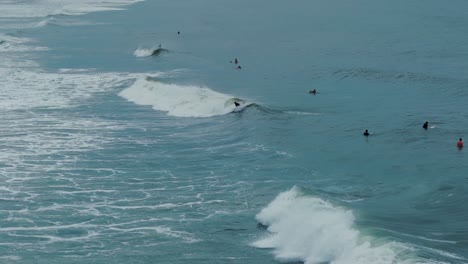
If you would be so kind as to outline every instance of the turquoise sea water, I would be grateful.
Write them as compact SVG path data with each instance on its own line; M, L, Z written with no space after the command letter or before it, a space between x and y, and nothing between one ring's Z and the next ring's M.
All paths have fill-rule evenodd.
M63 0L18 1L0 0L0 111L0 263L305 263L309 264L468 263L468 170L466 150L457 150L456 143L467 131L468 66L467 3L463 1L319 1L249 1L85 0L81 1ZM238 97L246 103L236 110L231 100ZM361 135L366 128L372 133L367 139ZM163 51L151 56L161 43ZM429 130L421 129L424 122L429 121ZM243 69L236 71L235 57ZM317 88L318 95L306 93Z

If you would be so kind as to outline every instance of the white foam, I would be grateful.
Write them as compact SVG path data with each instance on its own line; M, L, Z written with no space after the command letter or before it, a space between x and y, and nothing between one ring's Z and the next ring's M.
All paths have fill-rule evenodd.
M0 2L0 18L30 18L45 17L55 15L81 15L92 12L120 10L125 6L139 2L144 0L82 0L78 1L74 0L39 0L28 2L4 1Z
M42 27L50 25L63 26L80 26L95 25L95 24L89 21L82 21L75 19L68 19L62 18L58 19L55 17L49 17L47 18L42 20L30 26L31 27Z
M36 46L31 46L26 44L29 43L33 42L33 40L28 38L22 38L4 34L0 34L0 51L1 53L8 52L20 52L39 51L43 51L48 49L46 47ZM4 56L4 54L1 55Z
M418 263L418 260L398 259L401 252L409 249L396 242L379 241L371 237L364 237L361 232L354 227L354 216L351 211L334 206L330 203L318 198L304 195L295 187L290 190L280 194L265 208L255 217L259 222L268 226L269 235L253 243L254 246L261 248L273 248L276 259L288 261L303 261L307 264L321 263L342 264L371 264ZM425 264L434 262L425 260Z
M168 115L180 117L208 117L226 114L232 112L236 107L232 104L225 106L225 102L233 97L232 96L216 92L205 87L189 86L185 86L173 84L167 84L146 79L138 79L133 85L118 94L126 99L139 105L147 105L151 106L156 110L167 112Z
M0 256L0 260L1 259L8 261L20 261L22 258L18 256L12 255L6 255L4 256Z
M44 114L34 113L36 108L56 109L73 107L89 103L88 99L92 98L96 93L101 93L124 86L143 76L142 74L116 73L98 73L82 71L65 70L60 73L52 73L30 70L0 68L0 77L2 81L2 89L0 89L0 110L2 114L2 121L0 125L0 135L1 141L4 146L0 154L0 158L6 166L0 168L0 175L8 177L4 181L22 181L35 180L28 175L37 175L37 171L45 171L66 167L76 161L74 156L68 156L67 152L80 152L93 150L101 148L103 144L107 144L111 139L103 135L101 131L117 130L122 129L122 124L90 117L75 117L69 116L65 119L56 113ZM28 162L29 158L36 159L41 159L50 155L61 156L60 160L52 163L37 164ZM11 195L0 192L0 198L13 197Z
M1 53L6 52L24 52L39 51L43 51L48 50L48 48L39 46L33 46L23 45L12 43L6 42L1 45L0 46L0 51Z
M96 73L90 72L65 70L58 73L50 73L38 71L15 69L5 69L0 68L0 76L2 79L2 88L0 92L0 110L24 109L41 107L44 108L66 108L76 106L92 96L93 94L106 91L122 85L126 82L142 77L144 74L114 73ZM155 76L160 75L155 72Z
M156 49L154 48L139 48L133 52L136 57L147 57L152 55Z
M4 34L0 34L0 40L7 41L5 42L18 43L16 44L22 43L31 42L32 40L28 38L24 38L16 37L10 35Z

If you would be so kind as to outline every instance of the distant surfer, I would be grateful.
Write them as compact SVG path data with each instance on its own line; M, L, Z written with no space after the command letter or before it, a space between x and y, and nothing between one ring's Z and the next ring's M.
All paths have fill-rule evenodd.
M314 90L309 90L309 92L308 93L316 95L315 94L317 93L316 89L312 89Z
M423 124L423 128L427 130L428 128L428 122L427 121Z
M362 134L367 137L370 135L368 131L369 130L364 130L366 131Z
M239 69L242 69L240 65L235 69L241 70Z
M235 101L234 103L236 108L237 107L241 105L239 103Z
M180 31L178 31L178 35L180 35Z
M238 64L238 60L239 59L235 58L234 63L237 64Z
M464 145L464 144L462 140L462 139L461 137L457 143L457 147L460 149L462 149Z

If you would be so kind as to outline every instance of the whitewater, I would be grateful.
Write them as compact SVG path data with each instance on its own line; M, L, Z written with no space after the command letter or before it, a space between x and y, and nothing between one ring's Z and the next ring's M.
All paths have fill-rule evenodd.
M246 263L371 264L468 263L465 237L468 213L465 207L468 165L464 149L456 149L456 141L466 133L466 47L468 40L464 31L466 2L458 1L449 5L435 1L389 2L362 0L346 3L339 1L256 1L219 2L214 0L185 2L125 0L88 1L56 0L0 1L0 109L3 115L0 124L0 263ZM366 128L372 133L368 138L361 135ZM429 130L421 129L424 122L429 121ZM317 89L315 96L306 92Z

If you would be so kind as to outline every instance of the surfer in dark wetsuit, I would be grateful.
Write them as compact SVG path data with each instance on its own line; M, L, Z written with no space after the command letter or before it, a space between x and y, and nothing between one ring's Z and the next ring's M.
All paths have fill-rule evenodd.
M368 131L369 130L364 130L366 131L362 134L367 137L370 135Z
M428 122L427 121L423 124L423 128L427 130L428 128Z
M236 57L234 61L236 65L237 63L238 65L238 59Z
M241 105L237 102L234 102L236 108L237 107Z
M238 66L236 69L240 70L241 68L242 70L241 66Z
M309 94L310 93L315 95L317 93L316 89L312 89L314 90L309 90Z

